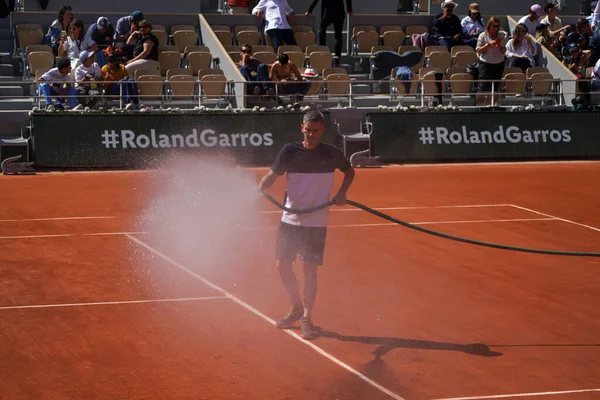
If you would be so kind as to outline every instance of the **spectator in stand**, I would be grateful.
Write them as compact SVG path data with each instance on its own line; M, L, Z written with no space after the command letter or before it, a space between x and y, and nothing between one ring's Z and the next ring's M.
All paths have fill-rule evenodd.
M593 69L592 75L591 90L595 92L596 92L600 91L600 60L598 60Z
M505 58L507 34L501 30L501 25L498 17L492 16L487 22L485 30L478 38L476 48L479 57L479 79L484 80L493 81L494 89L494 94L499 94L499 84L503 76L505 64ZM489 94L491 91L492 82L481 82L478 89L479 93ZM486 99L487 95L482 96L478 96L478 103L486 104Z
M296 95L299 101L302 101L304 96L309 90L311 86L310 82L305 80L295 65L289 60L289 56L287 54L283 54L278 57L278 61L272 64L269 76L269 80L276 82L279 94L290 95ZM273 88L273 84L269 84L269 88Z
M249 0L228 0L229 12L229 14L250 14L249 9L250 5L249 4Z
M51 69L39 78L40 86L40 93L44 95L47 108L64 109L65 96L68 98L69 106L74 109L77 105L76 92L72 85L71 68L71 63L69 59L65 58L60 58L57 62L57 67ZM56 98L57 104L53 104L53 98Z
M90 25L86 33L85 37L86 39L91 38L98 46L102 50L107 48L113 43L113 39L115 32L114 27L109 22L108 18L104 17L100 17L96 23Z
M297 45L294 33L289 23L294 21L295 13L286 0L260 0L256 7L252 10L252 14L257 15L258 19L266 21L265 32L272 40L275 52L277 55L278 48L282 45Z
M599 21L600 23L600 6L598 1L595 1L591 2L590 7L591 15L586 18L590 24L595 33L599 30L600 26Z
M459 5L452 0L444 0L441 6L443 10L443 12L436 15L433 21L433 34L437 45L445 46L449 49L456 45L463 45L463 32L460 19L454 13L455 8Z
M159 43L158 38L151 33L152 27L151 23L145 20L144 20L139 23L139 28L140 29L130 34L127 44L133 46L133 58L126 62L126 68L130 76L135 76L135 71L138 69L146 69L150 70L155 69L160 72L160 66L158 60L158 47Z
M323 46L327 46L326 35L326 31L329 25L333 24L334 29L335 45L334 51L335 59L335 66L338 66L341 56L343 45L343 31L346 11L350 17L353 15L352 0L346 0L346 9L344 7L344 0L322 0L321 13L321 18L319 30L319 44ZM306 15L311 15L319 0L314 0L307 10Z
M76 20L71 23L69 35L63 42L62 46L59 47L59 57L68 57L71 61L72 69L76 69L80 64L79 55L84 49L93 52L98 51L98 47L91 38L85 40L83 20Z
M73 20L73 15L71 6L63 6L58 13L58 17L50 26L46 35L46 43L52 47L55 56L58 56L59 43L61 39L62 32L68 32L70 25Z
M141 21L144 20L144 14L140 11L134 11L131 15L120 18L117 22L114 37L115 47L121 49L125 57L128 59L132 58L133 46L128 46L127 43L132 32L136 32L139 28L138 26Z
M519 67L526 73L527 68L535 66L535 57L537 53L537 44L531 35L529 35L527 26L520 23L515 27L512 39L509 40L506 46L506 57L508 58L510 67Z
M549 26L549 31L551 35L557 37L555 38L560 38L564 33L566 26L563 26L561 19L557 17L558 11L558 4L549 3L545 5L544 10L547 15L540 21L541 24L545 24Z
M529 14L522 17L518 22L520 24L524 24L527 28L529 35L535 35L536 31L535 29L539 22L538 21L543 15L543 11L542 7L538 4L534 4L530 9Z
M241 51L241 60L238 65L240 72L248 82L263 82L256 84L247 84L247 94L251 94L257 96L262 94L268 87L266 82L269 81L269 67L258 60L252 57L252 46L248 44L243 44Z
M565 57L564 63L574 75L578 78L577 85L579 91L578 95L577 102L586 106L590 104L590 83L585 80L586 68L588 67L591 54L591 50L582 50L575 41L568 44L569 56Z
M549 50L558 60L562 60L561 47L561 43L555 35L552 35L549 29L549 25L544 23L540 23L536 28L536 41Z
M475 3L471 3L469 7L468 15L462 19L461 23L464 40L465 44L475 48L477 44L479 35L486 31L486 26L485 22L480 13L479 4Z
M584 18L579 18L575 26L575 32L570 33L567 38L567 45L574 42L577 43L582 50L586 50L590 49L590 41L592 34L592 30L589 22Z
M81 64L76 68L75 73L76 90L80 106L86 106L93 107L99 99L100 91L100 84L94 82L100 82L102 78L101 70L98 64L94 60L94 53L85 50L80 53L79 57Z
M110 53L106 59L107 63L102 69L102 79L104 82L105 93L110 96L118 96L122 95L124 103L138 105L138 92L136 83L134 82L134 78L130 78L128 72L122 63L120 57L114 53Z

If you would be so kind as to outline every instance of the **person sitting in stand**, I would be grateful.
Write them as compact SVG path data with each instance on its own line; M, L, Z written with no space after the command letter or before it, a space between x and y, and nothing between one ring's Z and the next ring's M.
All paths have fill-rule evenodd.
M519 67L525 72L530 67L535 66L535 57L537 53L537 44L531 35L529 35L527 26L523 24L518 24L513 31L513 37L508 42L506 46L506 56L509 61L509 67Z
M138 97L138 90L134 78L129 77L128 71L122 63L120 58L116 53L112 53L107 56L107 64L102 69L102 79L104 82L105 93L110 96L118 96L122 95L124 103L137 105L139 100Z
M277 87L280 94L297 96L298 100L302 101L304 96L309 90L311 86L311 83L303 78L297 67L289 60L289 56L287 54L283 54L278 57L278 61L272 64L269 76L269 80L276 82ZM273 84L269 84L269 88L273 89ZM272 93L270 90L268 94Z
M121 49L124 56L128 59L132 58L133 48L135 46L127 44L129 38L132 33L138 31L138 26L141 21L144 20L144 14L140 11L133 11L131 15L120 18L117 22L116 25L114 37L114 44L116 48Z
M475 3L471 3L469 7L468 15L462 19L461 24L464 37L464 41L466 45L476 48L478 36L482 33L486 31L486 24L483 18L480 13L479 4Z
M53 107L57 109L64 109L65 96L67 97L70 107L74 109L77 105L76 92L72 85L71 68L71 61L66 58L60 58L57 62L57 67L51 69L40 77L38 81L42 82L40 86L40 94L44 95L46 104L48 108ZM53 97L58 102L55 106L53 103Z
M463 45L463 32L460 19L454 14L454 10L459 5L452 0L444 0L441 6L443 10L443 12L436 15L433 21L433 37L436 39L437 45L444 46L450 50L454 45Z
M130 75L134 75L137 69L146 69L150 70L155 69L160 72L160 65L158 61L158 48L159 42L157 37L151 33L152 27L151 23L145 20L144 20L139 23L139 30L131 34L127 42L128 45L134 45L133 54L133 58L126 63L126 68Z
M113 42L113 38L115 31L113 26L109 22L108 18L104 17L100 17L96 23L90 25L86 33L85 38L86 39L90 38L97 44L100 49L104 49L110 46Z
M248 82L262 82L260 83L247 84L247 94L251 94L257 96L263 94L267 87L267 81L269 81L269 67L258 60L252 57L252 46L248 44L243 44L241 51L241 60L238 64L240 72Z
M75 70L76 91L78 96L78 101L81 106L86 106L93 107L99 99L100 92L99 88L100 84L94 82L98 82L102 80L101 70L97 63L94 60L94 53L83 50L79 56L81 63Z
M71 61L71 65L72 69L76 69L80 64L79 54L85 50L95 52L99 48L91 38L85 39L83 20L76 20L72 22L70 29L70 33L59 49L59 56L63 57L67 56Z
M53 50L54 55L58 57L58 50L60 46L61 37L63 32L68 32L70 25L73 20L73 14L71 6L63 6L58 13L58 17L49 27L48 31L46 35L46 44L50 45Z

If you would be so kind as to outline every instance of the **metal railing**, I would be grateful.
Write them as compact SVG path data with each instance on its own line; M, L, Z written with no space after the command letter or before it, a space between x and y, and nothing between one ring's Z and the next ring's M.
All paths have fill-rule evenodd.
M375 80L361 80L349 78L345 80L310 79L310 89L304 94L283 88L280 83L269 81L232 81L202 82L195 77L188 81L174 81L160 76L160 80L118 82L110 81L95 81L95 108L112 106L116 109L124 109L130 101L153 107L176 107L189 110L209 108L241 109L234 104L236 96L243 96L248 104L246 108L263 107L271 109L283 107L287 104L299 107L314 104L321 104L325 106L372 107L405 107L412 106L422 108L446 107L452 109L461 109L526 106L532 105L562 107L571 105L565 98L585 95L577 89L579 83L586 82L591 84L592 80L570 80L548 79L516 81L467 80L433 80L414 79L410 81L397 79ZM25 92L22 96L0 95L2 100L26 100L41 109L45 106L45 97L40 89L42 82L17 80L0 82L0 89L5 86L22 86ZM53 94L52 98L63 98L65 104L73 97L83 104L90 94L72 93ZM256 84L263 88L267 85L272 91L252 95L252 89ZM135 83L138 91L129 96L125 84ZM246 86L246 94L235 93L235 83ZM483 83L490 83L490 91L484 93L477 88ZM118 84L118 91L108 92L104 84ZM27 107L7 111L31 111ZM591 92L594 99L600 95ZM77 85L71 83L71 88L76 89ZM367 89L369 93L361 93ZM297 83L289 82L290 86Z

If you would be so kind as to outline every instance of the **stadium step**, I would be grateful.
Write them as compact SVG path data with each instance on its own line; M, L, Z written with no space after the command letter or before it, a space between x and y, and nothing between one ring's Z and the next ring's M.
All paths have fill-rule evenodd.
M17 97L23 97L23 91L24 93L23 87L19 86L9 85L2 85L0 82L0 99L6 98L9 97L13 98Z
M13 62L13 60L12 53L8 52L0 52L0 64L12 64Z
M0 110L23 111L29 111L33 108L34 104L33 98L29 97L30 98L10 99L0 99Z
M8 39L8 40L0 38L0 52L10 52L12 51L14 47L14 43L12 39Z
M11 40L12 42L12 35L10 29L6 28L0 28L0 40Z
M0 64L0 75L3 76L13 76L15 69L14 65L12 64L7 64L9 63L5 64Z

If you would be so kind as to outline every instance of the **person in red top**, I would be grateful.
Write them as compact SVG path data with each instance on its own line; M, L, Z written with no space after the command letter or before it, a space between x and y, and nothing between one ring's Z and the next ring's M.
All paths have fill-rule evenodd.
M228 0L229 12L231 14L249 14L250 12L249 6L250 8L249 0Z

